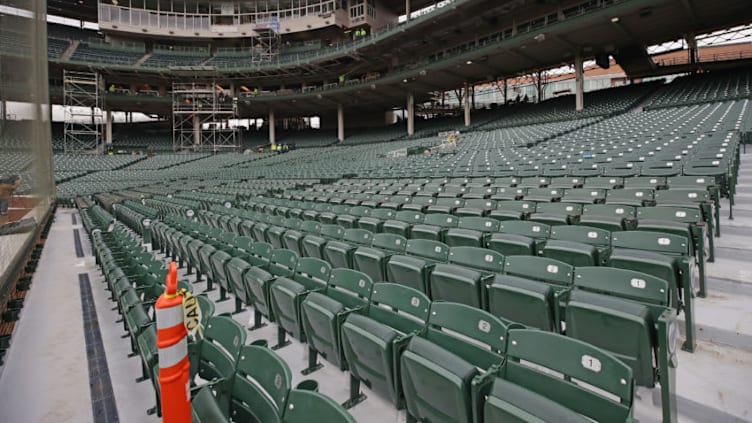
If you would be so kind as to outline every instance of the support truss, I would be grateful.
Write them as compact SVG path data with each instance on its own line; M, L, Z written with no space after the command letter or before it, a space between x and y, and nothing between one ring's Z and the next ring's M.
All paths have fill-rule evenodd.
M96 151L102 146L102 129L104 102L104 85L103 80L97 72L84 72L64 70L63 79L64 111L64 152L69 153L79 153Z
M205 151L216 152L237 150L241 148L241 142L238 129L230 127L230 121L237 118L237 101L229 95L225 96L214 81L203 83L173 83L173 150L178 151Z

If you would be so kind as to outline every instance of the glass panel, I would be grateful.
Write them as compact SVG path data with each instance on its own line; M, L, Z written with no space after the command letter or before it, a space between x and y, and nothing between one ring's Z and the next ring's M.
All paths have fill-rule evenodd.
M14 284L22 259L35 244L40 225L47 217L55 197L49 116L47 48L46 1L19 2L10 0L0 0L0 6L22 7L26 10L22 16L0 14L0 114L0 303L8 296L16 296ZM19 221L23 223L6 226L10 223Z

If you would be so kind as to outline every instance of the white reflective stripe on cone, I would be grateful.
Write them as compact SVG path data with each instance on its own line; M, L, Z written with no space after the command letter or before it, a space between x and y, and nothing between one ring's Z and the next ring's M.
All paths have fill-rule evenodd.
M171 346L159 349L158 353L160 369L168 368L177 364L187 356L187 340L184 336L177 344Z
M157 329L166 329L171 328L175 326L184 322L184 317L182 307L182 303L172 307L162 309L156 308L156 319Z

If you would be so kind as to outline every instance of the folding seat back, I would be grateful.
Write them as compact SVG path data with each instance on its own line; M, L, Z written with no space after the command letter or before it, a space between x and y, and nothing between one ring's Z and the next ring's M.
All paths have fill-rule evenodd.
M458 227L449 229L445 236L445 240L448 245L452 247L461 246L467 246L484 247L489 234L498 231L501 223L496 219L481 217L470 217L463 217L459 219Z
M455 214L459 216L478 216L478 217L486 215L487 213L496 208L496 202L495 200L479 198L480 199L470 199L466 200L464 206L460 207L455 210Z
M640 188L625 188L623 189L611 190L607 192L606 203L609 204L619 204L639 207L647 205L653 201L654 193L652 189Z
M196 356L191 359L191 380L197 375L208 382L217 379L222 379L220 384L214 385L216 390L220 393L219 397L226 398L239 355L240 351L246 340L246 330L238 323L228 316L215 316L210 318L198 346L193 351Z
M424 217L423 213L415 211L398 211L393 219L388 220L383 223L382 231L385 233L390 233L403 236L407 238L410 236L410 231L413 225L419 224L423 223Z
M316 258L304 257L298 260L294 275L290 277L283 277L277 278L271 288L271 302L273 311L281 330L278 334L278 346L286 345L284 333L289 333L297 339L304 340L303 328L300 310L301 304L306 295L311 292L324 290L331 275L331 266L325 261Z
M510 201L501 201L497 202L497 209L490 212L488 216L498 220L518 220L522 219L531 213L535 211L536 206L536 202L521 200L514 200Z
M352 406L366 398L360 393L359 386L362 380L369 388L387 396L399 409L402 404L402 393L398 365L399 356L411 335L423 329L428 318L431 301L423 293L402 285L390 283L378 283L374 285L369 304L363 313L351 313L342 326L342 341L344 354L352 375L351 380L351 397L345 406Z
M517 185L517 186L521 187L532 188L546 187L550 182L550 178L545 177L531 176L526 177L522 177Z
M429 205L426 209L426 213L451 213L457 208L464 206L465 200L461 198L456 197L455 193L450 193L451 197L441 197L441 196L436 199L435 204Z
M250 237L253 236L253 226L255 225L254 221L248 219L244 219L239 225L238 227L239 235L246 237Z
M562 197L564 190L560 188L530 188L525 195L524 198L527 201L540 201L545 202L558 201Z
M395 255L391 257L386 265L386 275L388 281L402 284L422 292L427 292L428 276L436 263L446 263L448 258L449 248L447 245L437 241L418 239L412 239L407 241L407 245L404 254Z
M550 239L555 240L564 240L587 244L602 248L609 248L611 241L611 234L608 230L580 225L561 225L551 227Z
M484 290L495 272L500 272L504 264L502 255L493 251L475 247L451 247L448 264L438 263L430 274L429 281L429 290L431 298L436 301L440 300L461 303L480 308L485 307Z
M302 243L304 254L309 257L319 258L323 258L323 253L325 245L332 240L341 240L344 234L344 228L335 224L331 224L327 225L322 225L321 230L319 235L309 234L304 237Z
M487 285L484 294L485 308L491 313L506 322L515 322L530 327L548 331L560 331L558 300L555 287L547 283L525 277L515 276L508 274L495 274L493 282Z
M420 195L421 193L420 191L418 195L414 196L409 203L403 205L401 210L408 210L421 212L425 211L426 207L435 203L436 202L436 198L432 196L428 196Z
M708 226L703 220L702 212L699 207L665 206L649 207L640 208L637 212L638 220L636 229L644 231L665 232L683 236L691 240L691 248L700 266L704 267L706 256L711 256L708 260L712 262L714 244L712 226L712 220Z
M567 189L576 188L582 186L584 182L584 178L571 176L561 176L552 178L549 184L549 187L556 188L560 188Z
M528 188L520 187L497 187L495 194L491 195L491 199L501 201L507 201L518 200L522 198L527 192Z
M519 255L523 254L534 255L542 246L550 234L550 226L542 223L531 221L520 221L513 220L509 221L501 221L499 227L499 233L493 233L487 242L487 248L494 250L505 255Z
M332 423L356 423L356 421L342 406L331 399L317 392L307 390L293 389L290 392L283 418L283 423L306 423L311 421L312 417L317 421Z
M667 181L666 177L658 176L633 176L635 177L624 178L624 188L654 190L658 190L664 188L666 185Z
M247 345L242 347L235 374L232 380L230 411L233 421L244 422L281 422L287 403L289 392L292 388L292 374L286 362L269 348L253 345Z
M201 387L191 400L192 414L192 423L207 423L214 422L219 423L230 422L230 421L226 414L220 407L209 386Z
M517 255L519 256L505 256L504 274L523 277L544 282L553 286L558 291L562 291L572 287L574 267L566 263L543 257Z
M608 190L600 188L577 188L575 189L569 189L565 190L561 201L567 203L589 204L598 203L602 203L606 198Z
M599 228L611 231L621 231L627 229L631 229L635 224L634 220L636 216L636 207L627 205L617 204L595 204L593 205L585 205L583 208L583 213L579 220L580 224Z
M504 177L498 177L494 179L492 186L507 187L513 187L518 185L520 181L520 178L513 176L508 176Z
M263 242L254 242L250 247L246 261L251 265L255 267L268 268L270 262L272 251L272 247L270 244Z
M294 251L283 249L274 249L272 252L268 269L269 273L276 277L290 277L294 274L298 261L298 256Z
M582 212L582 207L580 204L559 202L541 202L536 205L535 213L531 214L529 219L533 221L544 223L550 225L566 225L576 221L579 216Z
M640 231L626 231L612 235L612 245L614 252L611 258L611 262L619 262L621 268L624 261L628 261L628 256L634 257L634 265L639 266L639 262L643 261L644 271L655 275L669 281L676 281L676 287L688 289L695 289L699 286L701 275L692 251L692 244L686 237L664 232ZM650 253L659 254L674 258L672 262L664 263L654 256L652 261ZM632 249L635 253L624 252ZM647 252L640 256L639 252Z
M481 371L493 370L501 365L506 347L507 325L489 313L466 305L446 302L432 303L428 324L422 333L412 338L401 358L401 376L407 411L412 419L437 423L473 423L472 381Z
M458 217L449 214L434 213L430 214L426 214L422 224L417 224L412 227L410 235L412 239L429 239L437 241L443 241L444 234L449 228L456 227L458 222Z
M324 258L336 268L340 267L353 268L353 255L356 249L360 246L370 246L373 239L373 234L369 231L362 229L345 229L342 241L329 241L324 248Z
M477 397L481 402L478 423L488 423L500 421L547 421L623 423L633 421L634 386L631 369L608 352L581 341L556 334L524 329L514 329L509 331L507 358L498 376L492 380L487 379L479 389Z
M366 274L351 269L333 269L325 292L311 292L302 303L304 329L309 342L309 372L316 369L317 354L321 354L325 358L343 370L347 368L343 354L340 340L341 326L348 314L354 310L359 310L367 305L371 294L373 282Z
M321 227L321 223L314 221L302 221L299 229L292 229L285 232L282 239L284 248L296 252L299 256L302 255L302 243L305 236L309 234L316 235L320 233Z
M376 281L385 281L387 277L386 272L386 264L388 259L394 254L400 254L404 253L407 243L407 238L398 235L377 233L373 237L372 247L362 246L357 248L353 256L353 261L355 269L364 273Z
M207 276L208 281L213 282L215 279L215 277L211 263L211 257L218 251L213 245L207 244L203 244L198 251L198 256L199 260L198 269L200 269L200 272Z
M232 288L227 274L226 265L233 257L229 254L223 251L216 251L211 257L210 262L212 270L212 280L220 286L220 299L224 300L227 292L232 292Z
M381 232L384 221L388 220L393 219L396 214L394 210L388 209L373 209L368 217L361 217L358 221L358 228L368 230L375 233Z
M489 186L473 186L468 188L467 192L463 196L462 198L467 200L474 199L485 199L489 198L496 193L496 189Z
M624 183L624 179L619 177L600 176L602 177L589 177L585 179L584 188L605 189L609 190L623 187Z
M713 202L709 192L705 189L696 189L686 188L682 189L672 188L674 189L664 190L657 192L655 198L656 204L663 206L673 206L700 205L703 212L703 217L705 222L713 222L716 229L720 226L719 204Z
M664 421L675 421L676 406L674 390L675 345L677 332L675 312L670 308L672 291L667 281L642 272L602 267L583 267L576 270L575 289L570 296L566 310L567 335L590 343L608 351L632 368L636 385L651 387L660 381Z

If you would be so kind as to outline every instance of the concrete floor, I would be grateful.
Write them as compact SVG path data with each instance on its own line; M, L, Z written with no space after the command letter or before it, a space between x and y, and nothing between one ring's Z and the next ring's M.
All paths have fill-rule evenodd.
M129 341L120 337L124 333L102 283L102 278L84 239L84 258L77 258L73 246L72 223L72 210L59 210L50 235L4 366L0 371L0 422L19 423L52 422L92 422L92 417L77 274L88 273L90 278L120 420L124 422L158 422L157 417L145 415L145 410L153 405L152 387L148 382L136 383L135 378L140 375L140 358L127 358ZM696 299L699 346L694 354L680 351L677 373L677 391L680 422L712 422L717 423L752 421L752 395L749 388L752 377L752 273L746 263L752 256L752 151L743 159L733 220L727 220L728 209L727 200L723 201L722 238L716 238L717 261L708 265L709 297ZM368 399L349 411L362 423L405 422L405 411L399 412L387 401L363 387ZM324 361L324 368L309 376L319 382L321 392L342 403L349 395L349 375ZM304 379L299 371L307 366L307 347L294 339L290 346L277 351L291 367L295 384ZM658 422L661 409L653 403L658 393L641 388L637 391L636 417L644 422ZM249 332L248 343L261 339L276 343L276 325L271 324L257 331ZM234 310L234 301L217 303L216 314ZM233 317L242 323L248 325L251 313L246 311ZM193 285L196 293L205 289L205 281ZM217 289L208 295L217 302L219 294Z

